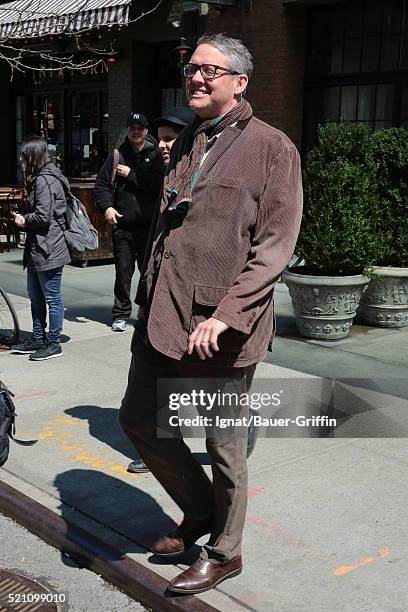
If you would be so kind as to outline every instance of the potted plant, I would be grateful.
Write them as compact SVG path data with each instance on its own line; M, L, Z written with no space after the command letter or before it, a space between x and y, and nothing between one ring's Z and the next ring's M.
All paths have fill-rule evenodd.
M377 164L377 183L380 201L381 225L379 229L384 247L381 258L377 258L376 265L373 269L374 277L370 282L366 292L362 298L358 312L361 319L368 323L383 327L395 328L408 326L408 131L402 128L392 128L375 132L372 137L374 159Z
M301 335L312 338L331 340L343 338L348 334L362 294L370 280L364 273L377 258L383 244L377 239L379 201L375 189L376 164L374 160L369 128L361 124L339 123L329 123L318 128L318 146L308 154L304 172L304 191L305 199L304 214L296 251L307 264L286 270L283 275L291 295L298 328Z

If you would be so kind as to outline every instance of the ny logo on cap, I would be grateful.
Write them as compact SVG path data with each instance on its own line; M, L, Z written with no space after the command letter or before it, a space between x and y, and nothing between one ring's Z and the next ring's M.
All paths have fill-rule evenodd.
M140 115L136 113L133 114L133 119L140 119Z

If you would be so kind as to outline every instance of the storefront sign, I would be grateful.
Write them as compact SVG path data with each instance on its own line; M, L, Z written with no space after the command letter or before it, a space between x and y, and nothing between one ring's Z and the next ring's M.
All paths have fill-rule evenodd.
M74 70L70 68L66 68L62 67L57 70L47 70L48 66L40 66L41 70L34 74L34 84L38 85L46 81L59 79L60 80L64 80L64 76L69 75L73 81L83 76L91 77L106 74L108 73L108 63L104 60L102 60L94 66L80 68L79 70Z

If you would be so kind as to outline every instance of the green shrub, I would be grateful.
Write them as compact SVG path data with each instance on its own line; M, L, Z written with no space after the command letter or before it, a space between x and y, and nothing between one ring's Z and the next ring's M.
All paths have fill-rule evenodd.
M305 199L304 214L296 251L307 262L305 272L325 275L343 275L360 274L383 257L383 235L379 233L380 218L378 209L379 199L376 187L376 165L373 155L373 147L369 129L361 124L339 123L329 123L318 128L318 146L310 152L307 158L304 173L304 193Z
M376 263L383 265L402 267L408 267L408 131L402 128L392 128L375 132L372 137L374 159L377 165L377 184L379 193L381 222L380 230L385 247L383 257Z

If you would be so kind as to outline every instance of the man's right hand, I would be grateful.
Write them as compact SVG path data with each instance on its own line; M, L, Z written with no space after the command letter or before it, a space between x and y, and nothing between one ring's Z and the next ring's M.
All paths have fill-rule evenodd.
M105 210L105 218L108 223L113 225L118 223L118 219L122 217L124 215L122 215L116 211L113 207L110 207Z

